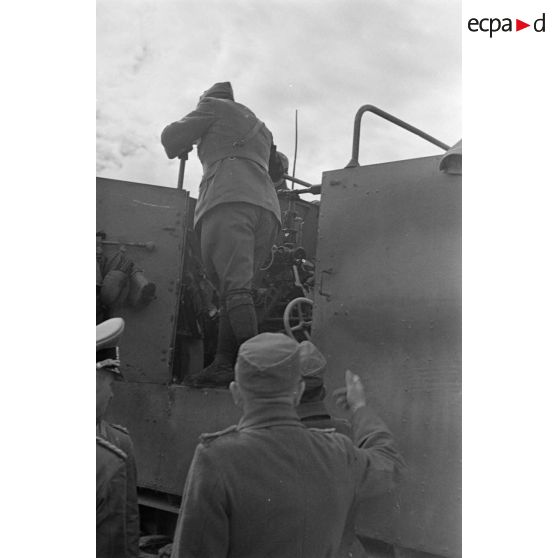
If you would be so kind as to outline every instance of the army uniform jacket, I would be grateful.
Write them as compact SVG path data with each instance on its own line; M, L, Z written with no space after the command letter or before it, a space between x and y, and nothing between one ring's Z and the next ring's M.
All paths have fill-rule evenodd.
M98 428L98 434L106 440L118 448L125 454L126 474L126 507L125 512L126 534L126 558L137 558L139 551L139 515L137 495L137 472L133 447L131 439L126 428L114 424L110 424L105 421L101 421Z
M126 454L117 447L98 435L96 441L96 558L123 558L127 557L126 516L126 495L127 491L126 464Z
M280 224L281 216L277 194L268 172L269 157L273 139L270 131L263 125L258 125L259 121L254 113L243 105L232 100L204 97L199 102L197 108L179 121L169 124L162 132L161 141L169 158L173 158L191 150L194 143L199 140L197 148L199 158L203 167L203 174L194 216L195 227L203 215L218 204L236 202L247 202L261 207L272 212Z
M267 404L245 415L237 426L215 435L205 435L196 450L186 482L173 547L173 558L207 557L252 558L316 558L335 557L340 546L347 517L359 496L370 496L390 490L394 485L403 462L384 423L368 408L358 409L354 416L355 444L346 436L330 431L305 428L290 404Z

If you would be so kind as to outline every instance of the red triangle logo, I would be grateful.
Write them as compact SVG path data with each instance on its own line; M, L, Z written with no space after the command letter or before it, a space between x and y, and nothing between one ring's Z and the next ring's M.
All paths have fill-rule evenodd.
M516 31L519 31L526 28L530 26L530 24L524 22L518 19L516 19Z

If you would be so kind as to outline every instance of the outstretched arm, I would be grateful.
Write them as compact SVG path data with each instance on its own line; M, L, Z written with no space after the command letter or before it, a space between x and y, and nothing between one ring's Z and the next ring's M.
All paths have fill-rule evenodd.
M357 375L348 370L345 375L346 387L338 389L333 394L339 406L351 412L351 420L354 436L354 442L357 447L356 452L355 466L359 484L363 495L375 495L391 490L397 483L406 466L403 458L396 448L392 434L382 420L366 403L364 388L360 379Z
M184 155L191 151L195 141L206 133L209 128L217 119L214 113L211 109L211 99L202 99L195 110L191 112L180 120L167 125L164 129L161 135L161 141L169 159Z

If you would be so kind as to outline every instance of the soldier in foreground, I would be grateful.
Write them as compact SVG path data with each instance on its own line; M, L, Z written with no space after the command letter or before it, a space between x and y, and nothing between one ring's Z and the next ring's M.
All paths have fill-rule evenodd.
M258 271L269 253L281 225L281 217L279 203L272 180L282 177L281 163L274 150L272 134L250 109L235 101L231 83L217 83L202 94L196 109L181 119L166 126L160 137L168 158L185 157L196 142L198 156L203 166L203 175L194 217L194 227L200 239L202 259L210 279L219 292L220 304L218 343L214 362L194 378L194 386L227 386L234 377L233 368L239 345L259 332L252 293L254 275ZM278 171L270 174L270 166Z
M139 518L136 481L136 468L132 442L126 429L121 426L108 423L103 419L112 396L112 382L124 380L119 368L120 364L117 344L124 329L124 320L120 318L112 318L96 326L97 345L96 366L96 430L97 452L97 558L138 558Z
M263 333L245 342L240 348L235 369L235 380L230 386L232 397L243 413L240 423L216 434L202 435L187 478L173 546L172 558L207 557L251 558L270 557L309 558L335 556L340 546L348 514L355 504L357 495L364 497L386 492L394 487L404 464L385 425L366 404L363 387L358 376L346 371L346 387L337 394L338 403L351 411L357 447L345 436L331 431L305 428L298 416L295 408L304 390L304 383L300 375L299 344L283 334Z

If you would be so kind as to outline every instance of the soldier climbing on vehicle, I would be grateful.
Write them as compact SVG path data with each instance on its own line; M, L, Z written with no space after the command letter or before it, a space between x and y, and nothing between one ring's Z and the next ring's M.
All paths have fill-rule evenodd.
M185 158L196 142L198 155L203 167L203 175L195 211L194 226L200 239L202 260L210 278L218 291L220 299L219 330L216 354L213 362L193 378L193 386L226 386L233 378L233 369L239 345L259 332L252 291L254 276L268 254L279 230L281 219L279 203L272 180L279 180L283 173L281 162L274 147L272 134L250 109L235 101L231 82L215 83L201 95L197 108L178 121L167 125L160 136L168 158Z

